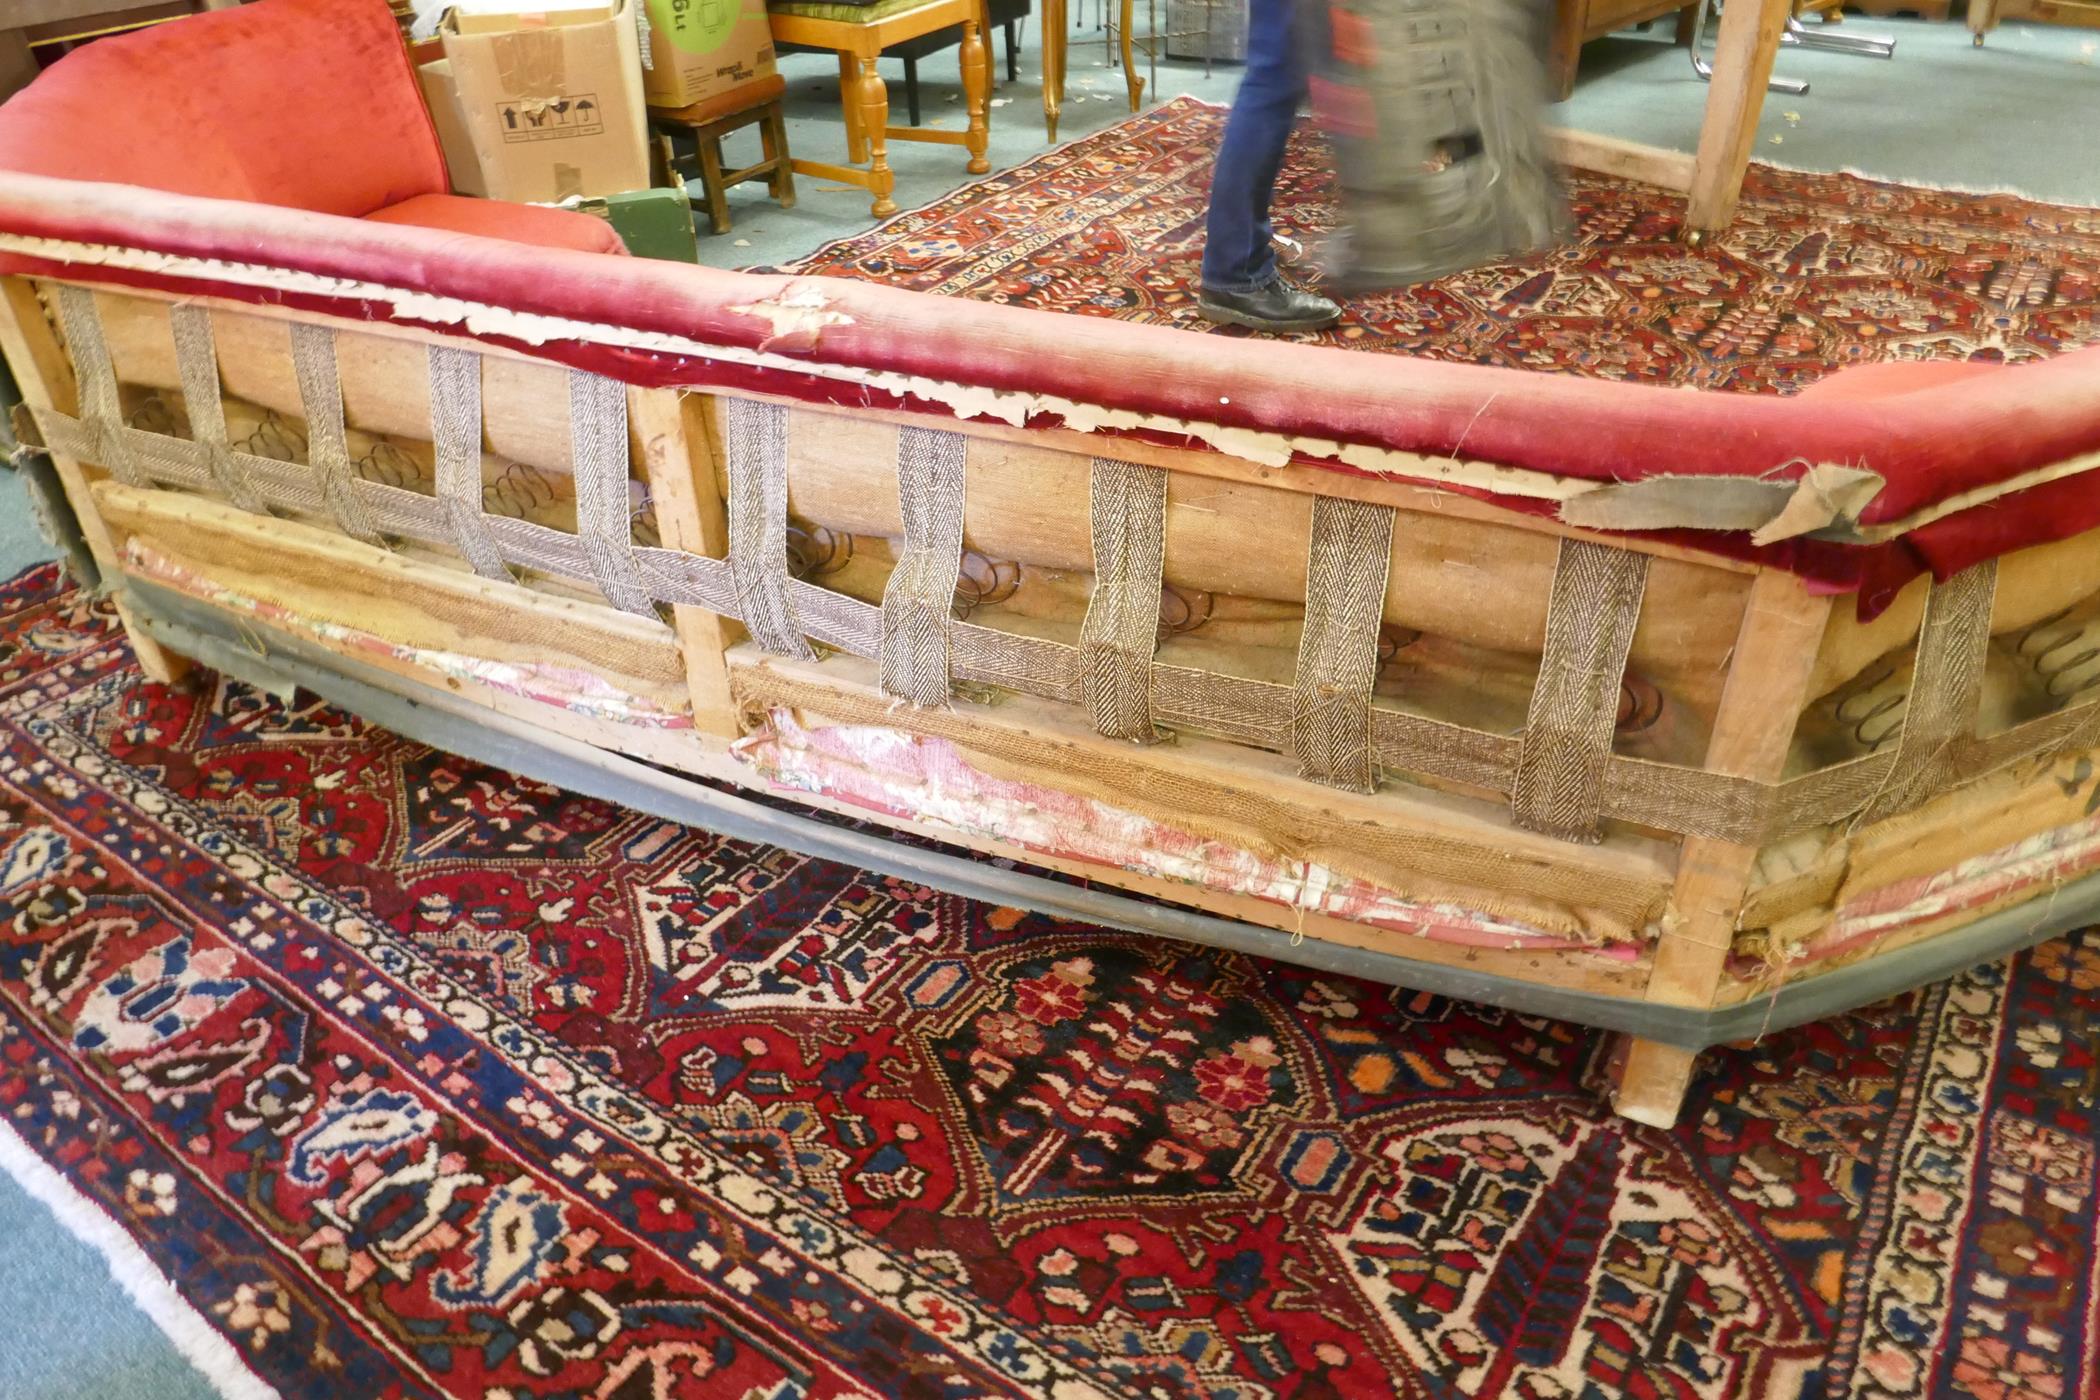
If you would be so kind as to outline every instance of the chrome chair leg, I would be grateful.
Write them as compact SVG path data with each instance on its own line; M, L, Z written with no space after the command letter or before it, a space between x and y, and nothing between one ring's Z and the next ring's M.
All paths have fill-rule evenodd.
M1701 46L1708 13L1713 6L1713 0L1701 0L1696 10L1689 52L1692 69L1702 81L1712 81L1712 68L1703 55ZM1773 76L1768 83L1768 89L1790 95L1806 95L1810 89L1808 81ZM1743 0L1743 3L1755 3L1755 0Z
M1805 48L1893 60L1897 41L1894 36L1861 34L1822 27L1811 29L1804 25L1797 16L1789 15L1786 27L1787 40Z

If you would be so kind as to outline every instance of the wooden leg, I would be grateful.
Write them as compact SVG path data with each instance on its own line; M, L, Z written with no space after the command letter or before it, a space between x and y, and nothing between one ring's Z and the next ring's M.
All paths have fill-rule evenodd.
M1048 140L1056 142L1065 84L1066 50L1069 20L1066 0L1043 0L1041 25L1043 110Z
M1966 22L1972 36L1972 46L1983 47L1986 34L1996 27L1998 20L1999 0L1969 0Z
M183 683L194 667L190 659L167 649L149 635L138 621L130 604L120 590L112 595L112 601L141 671L147 679L161 685L174 686Z
M868 159L868 144L861 114L857 58L851 52L841 51L838 55L840 70L840 90L846 130L848 158L849 164L865 164Z
M796 201L793 172L789 158L782 106L776 101L769 108L760 125L763 154L774 165L767 179L771 195L782 208L794 208Z
M1688 47L1692 44L1697 17L1697 4L1685 6L1677 12L1673 42L1678 46ZM1706 0L1698 0L1699 4Z
M965 92L968 122L965 145L970 157L965 169L972 174L987 173L991 167L987 156L988 140L989 56L982 23L978 17L964 20L960 56L961 76Z
M888 120L888 99L886 86L878 70L875 55L857 57L859 72L856 88L859 100L860 124L866 140L869 160L870 187L875 195L870 212L878 218L894 213L898 207L892 197L895 178L887 160L886 135Z
M728 233L732 226L726 199L725 174L719 136L703 135L698 143L698 154L701 174L712 231L717 235Z
M1017 23L1011 19L1003 24L1006 70L1006 82L1018 82L1019 72Z
M1713 74L1703 119L1686 222L1687 239L1696 241L1727 226L1735 211L1782 32L1790 11L1790 0L1737 0L1723 8L1713 64Z
M1637 1123L1661 1129L1674 1128L1696 1064L1697 1052L1634 1036L1622 1036L1614 1048L1612 1064L1612 1104L1617 1113Z
M904 56L903 60L906 86L908 124L914 127L922 125L922 120L917 73L917 61L915 57Z
M1140 110L1144 79L1137 74L1134 63L1132 30L1134 5L1133 0L1120 0L1119 44L1121 61L1126 79L1130 110L1134 113Z

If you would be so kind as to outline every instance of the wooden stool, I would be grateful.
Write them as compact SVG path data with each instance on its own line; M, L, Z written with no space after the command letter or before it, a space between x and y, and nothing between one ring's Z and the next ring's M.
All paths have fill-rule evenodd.
M822 0L767 0L771 33L777 45L829 50L838 53L849 165L800 160L793 163L800 173L859 186L874 195L871 211L878 218L897 211L892 195L896 179L886 157L888 140L912 140L964 146L969 174L987 173L989 61L985 38L985 0L876 0L867 4ZM968 129L960 131L889 125L888 90L877 69L877 59L885 49L953 27L961 28L960 62Z
M687 130L694 138L701 198L691 200L696 208L704 198L713 234L725 234L732 228L725 191L747 180L764 177L773 198L784 208L794 208L796 199L782 103L786 80L777 72L760 81L683 108L648 108L651 128L656 134L666 179L683 182L676 169L671 133ZM759 124L763 157L757 164L725 172L721 144L722 137L753 124Z

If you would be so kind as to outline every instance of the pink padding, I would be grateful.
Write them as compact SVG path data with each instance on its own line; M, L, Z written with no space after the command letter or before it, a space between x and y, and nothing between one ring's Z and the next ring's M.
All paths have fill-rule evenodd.
M588 252L626 254L625 245L607 220L570 210L447 194L424 194L364 216L368 221L414 226L551 248L565 248Z
M356 216L448 187L442 156L399 31L385 0L263 0L240 8L210 12L98 41L64 57L0 109L0 168Z

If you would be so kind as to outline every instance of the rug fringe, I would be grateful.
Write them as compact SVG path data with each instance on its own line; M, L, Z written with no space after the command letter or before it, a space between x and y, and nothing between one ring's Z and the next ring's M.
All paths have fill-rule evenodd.
M114 1280L178 1351L226 1400L279 1400L279 1393L251 1371L235 1346L182 1296L125 1230L36 1153L11 1125L0 1119L0 1168L75 1236L103 1257Z
M1880 184L1981 198L2014 198L2029 202L2072 211L2100 210L2100 205L2057 199L2006 186L1985 188L1939 183L1869 171L1849 165L1835 170L1792 165L1769 159L1759 153L1751 163L1786 173L1808 175L1838 175Z

